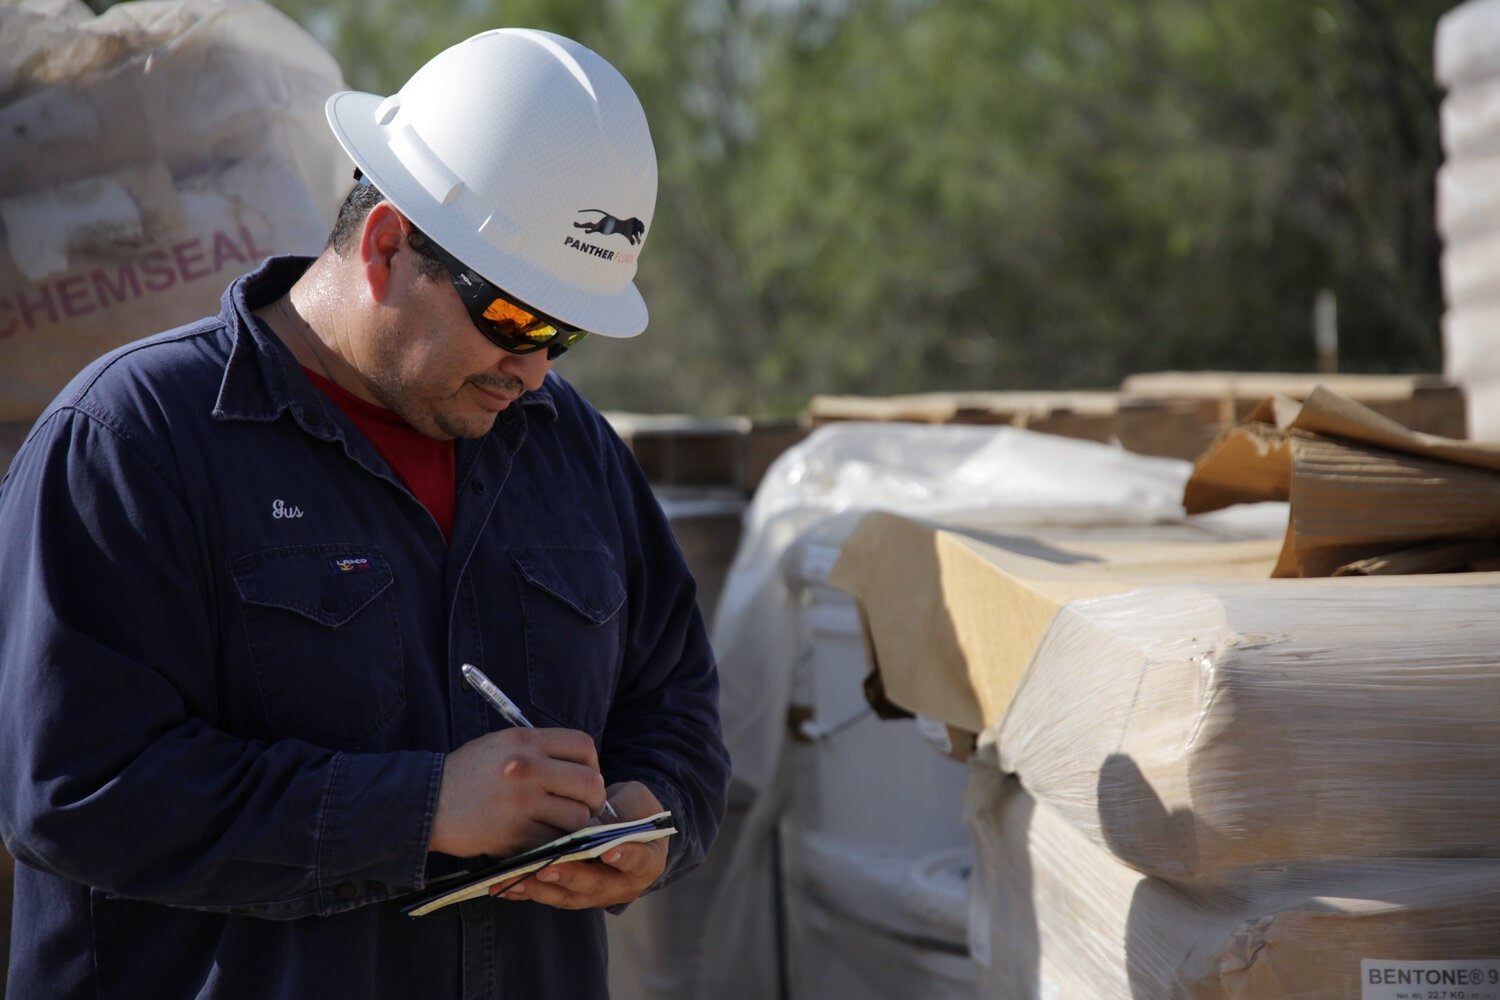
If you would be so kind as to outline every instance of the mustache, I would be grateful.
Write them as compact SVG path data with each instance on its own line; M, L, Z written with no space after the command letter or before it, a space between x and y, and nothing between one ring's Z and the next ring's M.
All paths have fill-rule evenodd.
M491 392L503 395L521 396L526 390L522 381L518 377L504 375L497 373L482 373L470 377L467 381Z

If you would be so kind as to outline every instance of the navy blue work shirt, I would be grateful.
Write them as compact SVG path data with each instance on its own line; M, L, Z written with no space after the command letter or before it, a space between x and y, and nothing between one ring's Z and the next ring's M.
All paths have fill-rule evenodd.
M227 289L219 316L118 349L78 376L36 424L0 489L0 831L18 863L9 989L11 997L170 998L580 998L606 995L604 914L482 898L413 920L392 900L459 864L426 851L446 752L505 724L459 677L462 662L478 664L538 725L576 728L594 736L606 781L640 780L676 817L664 884L700 862L721 818L729 765L719 730L715 668L682 556L639 468L596 411L557 374L502 413L488 436L457 442L457 508L451 541L340 411L308 383L288 349L249 313L287 292L309 261L275 257Z

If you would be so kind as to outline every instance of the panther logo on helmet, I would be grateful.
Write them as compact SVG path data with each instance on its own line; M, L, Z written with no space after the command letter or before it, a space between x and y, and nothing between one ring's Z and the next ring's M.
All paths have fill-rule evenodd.
M575 222L573 227L582 229L588 234L613 235L618 234L624 236L632 246L643 240L646 225L637 218L619 219L610 214L598 209L583 209L578 213L599 213L600 219L589 222Z

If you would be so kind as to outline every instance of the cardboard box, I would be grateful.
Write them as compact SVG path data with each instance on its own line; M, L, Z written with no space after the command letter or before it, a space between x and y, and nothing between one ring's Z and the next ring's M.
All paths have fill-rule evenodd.
M1460 996L1473 1000L1500 1000L1500 864L1488 861L1402 862L1250 873L1240 882L1211 891L1194 891L1129 870L1076 831L1060 814L1029 796L1017 782L986 766L972 766L968 813L976 848L970 932L971 951L980 967L981 995L1076 1000L1129 997L1157 1000L1393 1000L1399 997Z
M954 530L879 511L865 516L846 540L828 581L858 598L870 637L872 660L878 666L888 698L905 709L978 733L1000 720L1035 651L1061 609L1071 601L1132 590L1155 581L1265 579L1273 566L1278 542L1240 539L1206 525L1182 524L1088 529Z

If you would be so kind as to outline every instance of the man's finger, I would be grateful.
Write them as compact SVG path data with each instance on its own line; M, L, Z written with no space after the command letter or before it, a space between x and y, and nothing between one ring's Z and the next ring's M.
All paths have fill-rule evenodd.
M597 750L591 737L577 730L554 728L518 730L508 731L516 734L514 738L526 741L554 759L563 760L586 766L597 773L599 769Z
M593 813L586 803L574 798L553 794L547 794L536 798L530 816L531 820L544 824L554 831L546 839L553 839L566 833L570 833L589 825Z
M586 824L604 803L605 791L602 775L585 764L549 757L528 757L513 760L507 763L501 772L506 780L520 783L532 782L539 788L552 795L575 801L587 807L584 815L565 829L576 829Z
M551 867L538 873L535 881L584 897L595 897L630 888L633 882L629 877L598 864L577 864Z
M600 859L604 864L638 881L643 880L648 884L656 879L664 869L667 852L667 838L647 843L626 843L605 853Z
M604 865L584 863L563 863L543 870L502 894L503 898L514 900L527 900L561 909L578 909L607 906L633 900L644 887L633 879Z

